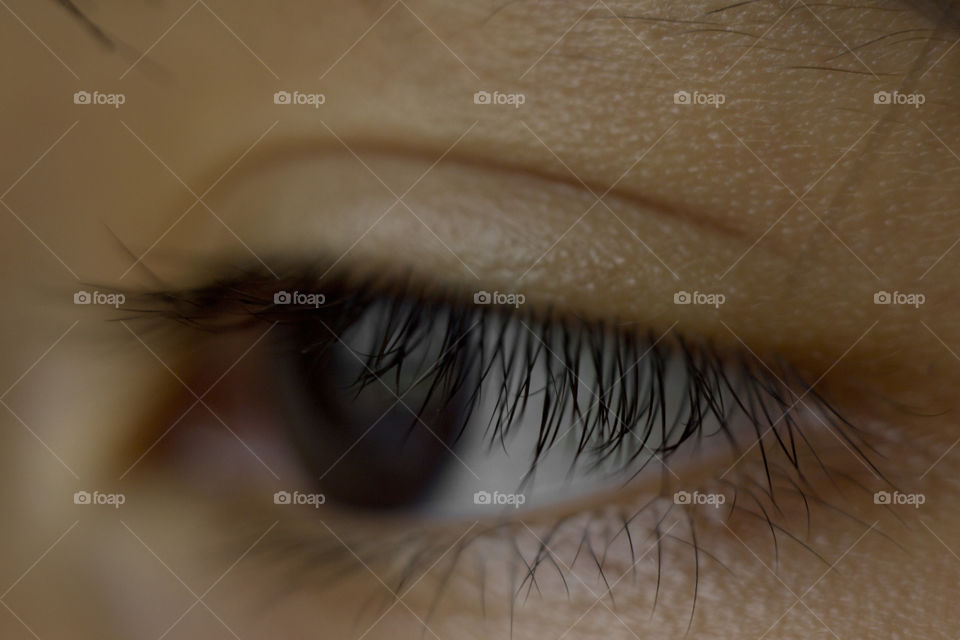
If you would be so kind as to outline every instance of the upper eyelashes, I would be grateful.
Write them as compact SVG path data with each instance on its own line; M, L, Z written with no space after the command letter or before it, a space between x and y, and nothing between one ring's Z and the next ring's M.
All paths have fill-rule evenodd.
M561 456L570 474L598 474L627 480L652 463L665 465L687 443L714 437L736 455L755 447L762 459L771 492L770 468L778 458L803 475L801 460L818 459L808 432L811 411L873 469L862 434L784 362L772 368L745 353L726 353L666 331L663 335L531 309L474 304L470 294L421 288L406 281L361 280L344 273L324 279L321 294L312 273L301 270L280 282L253 272L186 291L154 292L137 296L144 315L165 317L211 331L258 322L281 323L274 378L280 385L284 416L305 464L327 493L345 503L370 507L399 507L424 501L453 457L473 472L457 453L468 431L507 453L525 447L515 482L519 489L528 488L545 458ZM519 432L526 433L526 445L516 444Z

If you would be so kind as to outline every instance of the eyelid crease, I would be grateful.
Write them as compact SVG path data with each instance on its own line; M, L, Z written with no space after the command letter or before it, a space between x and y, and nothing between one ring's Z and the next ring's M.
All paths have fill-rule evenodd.
M349 160L353 159L353 153L366 158L368 154L385 159L422 162L424 166L441 165L437 158L442 155L442 164L448 166L461 166L467 169L493 174L527 177L531 179L572 187L605 199L620 199L631 208L697 229L703 229L713 234L733 240L746 248L756 240L751 230L729 222L726 216L713 215L682 206L678 203L646 195L626 188L620 183L612 185L581 174L575 175L563 169L555 171L530 163L521 163L508 159L471 150L467 139L456 146L445 150L442 145L425 144L417 146L405 141L400 144L393 140L365 136L360 132L343 132L339 134L348 145L352 153L345 151L341 141L327 137L311 139L288 139L279 143L266 141L229 175L228 181L241 183L248 175L253 176L280 163L296 164L300 160L311 161L324 154L340 155ZM768 241L776 244L780 240L771 236Z

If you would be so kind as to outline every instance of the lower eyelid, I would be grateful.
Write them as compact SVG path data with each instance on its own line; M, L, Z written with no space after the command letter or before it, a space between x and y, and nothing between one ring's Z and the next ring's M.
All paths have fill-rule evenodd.
M839 552L806 529L798 492L785 496L786 484L780 487L780 512L763 498L763 492L742 478L737 502L720 506L678 507L671 497L636 499L558 516L548 514L498 524L470 522L432 527L407 521L359 522L327 512L321 525L309 518L293 529L289 517L280 524L276 535L253 558L273 562L286 553L303 563L303 585L335 590L340 582L364 585L357 609L370 611L370 623L382 610L376 597L385 583L423 614L443 612L443 603L466 603L508 613L532 596L543 603L592 603L602 597L664 620L686 625L695 611L700 623L716 613L719 593L729 598L775 565L788 576L800 566L820 572L827 571ZM853 540L868 526L846 517L839 524L828 506L818 503L811 493L808 497L814 523ZM411 595L407 589L414 581L420 588ZM704 603L704 593L714 594Z
M724 600L734 597L775 565L787 576L801 568L825 572L842 550L823 540L826 531L848 545L874 520L853 520L870 494L846 479L837 495L826 492L822 480L816 490L805 488L807 508L798 488L780 470L775 472L777 505L765 495L763 466L757 455L748 456L724 482L686 484L685 490L726 495L725 504L677 505L671 487L660 498L645 489L601 497L558 511L508 513L503 521L426 522L418 519L389 517L359 518L332 505L292 509L271 504L269 488L234 494L230 500L206 505L216 519L206 525L224 529L221 563L231 561L267 530L248 558L265 598L277 588L286 591L292 576L298 592L315 596L348 589L360 626L372 625L387 605L379 599L385 584L399 595L430 625L452 607L482 608L490 615L499 612L522 628L542 605L580 603L587 607L602 596L614 610L639 609L661 623L685 626L693 613L696 625L711 620ZM851 461L839 445L826 459ZM880 538L888 528L881 525L870 538ZM859 483L867 474L848 469ZM196 494L182 498L198 506ZM887 550L897 553L896 544L887 542ZM606 583L616 583L608 593Z

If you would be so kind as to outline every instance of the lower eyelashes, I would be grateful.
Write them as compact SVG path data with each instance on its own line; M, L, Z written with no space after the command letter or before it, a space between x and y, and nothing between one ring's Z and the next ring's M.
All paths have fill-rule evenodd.
M438 568L461 571L466 557L485 565L482 549L495 542L510 557L499 577L516 597L542 587L542 572L551 569L566 590L571 574L591 569L604 583L638 571L637 557L653 559L654 607L667 557L694 563L695 577L711 555L709 542L696 532L717 529L720 515L771 532L777 558L782 540L802 541L783 511L805 509L826 504L810 487L811 476L844 477L846 472L823 463L814 430L832 430L847 451L876 473L865 437L785 363L771 368L746 353L724 352L690 339L639 332L633 327L584 320L534 309L475 304L472 295L335 274L320 281L311 270L294 271L281 281L253 272L190 290L127 294L141 308L140 319L166 319L214 333L256 326L272 327L265 368L258 372L281 429L268 437L284 439L296 453L308 483L281 487L291 502L307 506L277 529L278 545L320 575L340 575L373 567L391 577L399 591L418 572ZM647 469L660 471L660 487L652 489ZM706 475L719 478L706 487L688 479ZM298 500L301 495L323 495L319 504ZM703 468L721 460L726 471Z
M253 518L245 514L249 529L240 550L272 523L277 526L251 556L268 572L282 568L282 584L311 594L342 590L359 595L351 606L357 610L354 636L374 624L400 597L431 628L447 607L462 617L464 605L472 612L521 627L526 619L539 617L553 606L573 606L584 612L602 600L600 611L669 621L679 636L689 631L695 620L709 627L713 614L696 614L730 602L740 603L760 572L773 571L791 574L797 567L814 568L817 574L829 571L839 554L823 550L824 542L808 528L839 517L844 522L829 529L848 544L872 526L842 511L815 492L792 483L784 471L773 472L777 502L767 500L754 464L749 466L725 487L720 483L704 491L727 498L719 507L678 504L674 496L621 497L617 502L569 512L563 516L522 514L497 522L465 519L440 526L393 517L364 519L334 511L305 513L302 519L280 511Z

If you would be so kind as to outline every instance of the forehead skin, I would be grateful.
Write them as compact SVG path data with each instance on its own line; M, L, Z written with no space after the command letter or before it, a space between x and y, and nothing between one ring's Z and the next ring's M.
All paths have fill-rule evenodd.
M682 333L782 354L816 371L850 372L896 389L904 403L929 392L948 396L956 379L960 302L953 292L958 259L958 143L956 35L903 3L677 2L308 2L269 6L246 2L97 2L90 15L118 44L108 51L54 2L8 1L11 11L0 11L4 53L0 172L4 205L4 300L30 301L6 308L4 334L20 338L10 346L11 382L75 319L37 300L54 283L88 281L135 286L144 280L113 234L163 277L187 284L206 275L195 267L203 259L274 264L277 256L331 251L352 263L407 267L473 288L524 292L529 300L664 331L675 322ZM841 620L861 638L908 623L934 628L955 616L953 558L919 526L902 539L914 555L907 561L880 538L864 538L843 581L833 575L808 598L815 611L855 610L848 601L911 602L911 612L880 606L875 619ZM25 414L30 423L91 426L52 442L86 478L102 454L93 444L122 421L114 403L138 397L105 373L115 399L98 396L97 419L63 415L68 403ZM766 622L755 604L783 586L759 568L748 597L704 589L702 597L734 627L743 620ZM18 400L38 380L89 384L92 363L60 373L45 362L9 400ZM130 389L155 390L156 363L139 351L127 364ZM777 631L780 637L808 637L824 629L798 606ZM956 493L953 456L945 457L926 489L945 501ZM124 93L121 109L73 104L75 90ZM921 308L873 305L877 290L925 293ZM673 305L678 290L723 293L722 308ZM956 437L947 418L925 424L935 459ZM545 606L531 613L558 636L575 622L564 609ZM324 93L322 107L274 104L275 91ZM922 107L874 104L875 92L896 90L926 98ZM521 107L474 104L477 90L525 96ZM675 104L677 91L725 96L722 107ZM953 544L957 509L944 508L931 526ZM841 557L854 539L824 527L831 558ZM623 628L601 608L591 623L609 638ZM452 616L436 623L445 637L474 627ZM622 613L633 628L645 628L647 611ZM741 544L731 541L730 558L753 567ZM14 577L36 557L28 553L8 573ZM48 454L26 435L22 437L37 458Z

